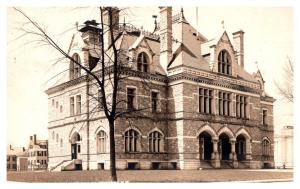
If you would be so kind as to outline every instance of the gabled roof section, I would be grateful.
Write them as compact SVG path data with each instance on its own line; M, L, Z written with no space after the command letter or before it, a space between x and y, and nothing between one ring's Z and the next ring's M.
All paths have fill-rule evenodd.
M142 33L136 40L129 48L128 50L130 50L128 51L136 49L143 43L145 43L146 47L149 49L152 54L154 54L154 53L146 39L144 35Z
M168 69L170 69L179 66L186 66L198 69L210 71L209 66L207 62L206 62L200 58L199 58L188 49L185 45L181 43L181 44L178 45L174 53L173 52L173 57L171 60L170 64L168 65Z
M254 78L259 78L260 79L264 82L265 82L261 73L259 69L258 68L257 72L252 74Z
M73 50L81 50L86 44L83 40L80 33L78 32L77 32L73 34L68 50L67 54L68 52L68 54Z
M221 41L228 41L233 50L235 50L234 46L231 44L233 44L226 31L227 30L222 30L217 36L219 37L215 38L214 38L202 44L201 45L201 51L202 55L205 55L210 54L210 48L215 45L219 45L217 44Z

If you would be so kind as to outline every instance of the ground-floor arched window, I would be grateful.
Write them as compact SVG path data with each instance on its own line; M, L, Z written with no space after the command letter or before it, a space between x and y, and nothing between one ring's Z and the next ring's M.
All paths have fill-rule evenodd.
M149 133L149 152L161 152L162 150L162 134L157 131L156 131Z
M267 139L263 139L262 144L262 155L270 155L270 143Z
M105 131L102 130L98 132L97 137L97 153L105 153L106 151L106 142L107 136L105 132Z
M138 150L138 143L139 135L137 131L133 129L131 129L125 132L125 152L137 152Z

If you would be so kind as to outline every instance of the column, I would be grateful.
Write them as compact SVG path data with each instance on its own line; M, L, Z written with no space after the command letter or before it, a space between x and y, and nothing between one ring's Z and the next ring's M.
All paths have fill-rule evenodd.
M218 149L218 141L220 141L216 138L214 138L212 139L213 145L212 160L212 162L211 162L214 168L219 168L220 166L220 161Z
M237 142L235 140L231 140L230 142L231 144L231 148L230 159L232 160L236 160L235 144Z
M246 139L246 146L245 144L246 148L246 160L252 160L252 153L251 144L251 140L250 139Z
M238 166L238 162L236 156L235 148L236 140L230 140L231 146L230 160L232 160L232 162L233 168L237 168Z

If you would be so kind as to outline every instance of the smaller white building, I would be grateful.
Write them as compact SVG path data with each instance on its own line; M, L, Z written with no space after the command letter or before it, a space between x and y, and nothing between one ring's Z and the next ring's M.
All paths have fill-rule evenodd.
M279 131L275 133L274 140L274 149L275 163L275 167L278 168L293 168L293 126L284 126L284 127L279 130Z

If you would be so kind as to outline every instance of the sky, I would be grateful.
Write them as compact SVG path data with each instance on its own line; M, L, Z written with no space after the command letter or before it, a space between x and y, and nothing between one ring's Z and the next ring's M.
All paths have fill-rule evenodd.
M230 37L232 33L241 29L245 32L245 68L249 73L256 72L258 67L263 75L265 82L265 86L267 93L277 99L274 105L274 127L279 128L285 125L293 125L293 109L292 104L286 102L279 96L273 81L282 81L283 77L283 68L288 56L294 61L294 51L293 46L294 40L293 9L288 7L249 7L227 6L226 7L216 6L198 7L198 25L196 22L196 7L189 7L183 7L186 20L195 27L197 26L198 31L209 39L216 38L222 29L221 21L224 21L225 28ZM37 138L44 139L48 138L48 133L47 129L48 123L47 96L44 91L49 87L52 78L57 68L55 61L59 54L48 46L42 46L32 42L35 39L30 36L21 36L23 31L20 30L24 25L25 20L21 15L11 8L7 8L7 54L6 105L7 103L6 131L6 143L15 146L27 146L30 135L37 134ZM68 48L72 35L75 31L75 22L82 24L84 21L94 19L99 21L99 9L92 7L19 7L43 27L64 49ZM126 14L121 15L120 21L123 22L124 15L126 21L138 27L143 26L144 29L152 31L154 27L154 20L151 15L159 15L159 11L158 7L130 7L126 9ZM179 13L181 7L173 7L173 14Z

